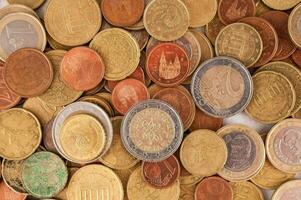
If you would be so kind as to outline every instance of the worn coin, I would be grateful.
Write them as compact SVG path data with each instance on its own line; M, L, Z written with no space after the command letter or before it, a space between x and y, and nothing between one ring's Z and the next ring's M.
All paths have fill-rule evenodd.
M200 43L201 54L201 58L199 63L203 63L205 61L210 59L214 57L214 50L212 46L212 45L207 37L202 33L196 31L192 31L193 35L195 36L198 41L199 45Z
M301 31L300 27L301 19L301 4L297 6L296 6L292 12L291 13L289 17L288 24L288 29L290 36L290 37L295 44L296 45L300 48L301 48Z
M42 5L45 0L6 0L11 4L22 4L27 6L33 9L35 9L39 7L41 5Z
M254 200L264 200L264 197L262 191L256 186L250 182L245 181L243 182L231 182L230 184L232 188L233 192L233 200L251 199Z
M300 3L300 0L289 0L283 1L267 0L262 0L266 5L276 10L286 10L290 9L294 7L299 3Z
M171 156L178 148L182 142L183 134L183 126L180 118L177 112L168 104L158 100L147 100L137 104L129 110L122 122L122 141L126 149L135 157L141 160L155 162L163 160Z
M217 14L206 26L205 33L206 31L206 35L212 44L215 45L216 39L221 30L226 26L220 21L220 20Z
M128 32L137 40L137 41L139 45L141 52L147 44L148 40L149 40L149 36L148 32L144 29L142 30L132 30Z
M285 183L279 187L273 195L272 198L272 200L299 200L301 196L301 192L300 190L301 184L301 180L292 180L294 181L290 181L286 183Z
M0 184L0 199L3 200L24 200L26 199L26 195L18 193L16 193L9 188L4 182L5 181L1 181Z
M267 6L267 5L262 2L262 0L257 0L255 1L256 3L256 16L261 16L262 14L271 10L271 8Z

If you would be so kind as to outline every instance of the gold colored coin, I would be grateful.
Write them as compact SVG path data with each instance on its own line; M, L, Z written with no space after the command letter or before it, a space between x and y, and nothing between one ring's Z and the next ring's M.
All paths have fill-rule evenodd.
M203 176L211 176L215 174L223 168L226 162L227 158L227 147L223 139L217 136L215 132L208 130L204 129L202 130L198 130L191 133L185 138L182 144L180 151L180 158L183 165L185 169L189 172L194 175Z
M136 39L131 36L131 34L124 30L117 28L107 29L97 34L91 42L89 46L93 49L98 52L103 59L106 67L105 75L105 79L110 80L121 80L125 78L134 72L138 65L140 60L140 50L139 45L136 40Z
M67 86L64 82L60 80L60 65L64 55L67 52L63 50L53 50L46 53L47 58L49 59L52 64L54 73L54 78L49 88L45 93L38 97L39 98L47 104L55 106L63 106L69 104L73 102L81 96L83 92L79 91L76 91Z
M301 119L301 108L300 110L296 112L296 113L292 115L292 117L297 119Z
M216 39L215 45L215 49L217 56L227 56L235 58L241 61L246 67L250 67L254 65L259 59L262 53L263 47L262 40L260 34L256 30L256 29L249 25L242 23L234 23L225 27L219 34Z
M213 19L213 20L209 22L206 26L205 33L206 31L206 35L212 44L215 45L216 39L221 30L222 30L225 26L220 20L217 14Z
M299 4L299 5L295 7L293 11L291 13L289 17L288 25L288 29L290 36L292 40L295 44L297 46L300 48L301 48L301 33L300 29L301 15L301 4Z
M172 185L170 187L162 189L158 189L151 186L146 182L144 180L142 176L142 171L141 167L139 167L132 173L128 181L127 187L127 191L128 197L131 200L140 200L144 199L153 200L178 200L180 195L180 184L178 180Z
M265 71L257 73L253 76L254 93L250 103L246 109L246 113L252 118L259 122L267 124L275 123L284 119L290 115L295 105L296 99L296 93L294 88L291 82L284 76L282 74L270 71Z
M100 97L95 95L96 96L85 96L81 98L80 97L80 101L83 101L93 103L97 105L106 111L106 112L110 117L114 117L114 111L111 105L104 99Z
M294 7L299 3L300 3L300 0L262 0L267 6L276 10L286 10L290 9Z
M95 159L100 155L103 150L105 146L106 140L106 136L105 131L101 123L95 118L89 115L85 114L77 114L66 119L66 120L61 128L60 135L60 142L63 150L65 154L73 160L80 162L88 162Z
M216 0L182 0L186 6L189 12L190 18L190 27L198 27L203 26L207 24L213 19L217 12L218 5L218 1Z
M301 171L301 158L300 160L301 154L301 120L297 119L287 119L282 121L273 127L270 131L267 137L266 142L266 147L267 155L269 159L273 166L282 171L289 173L296 173Z
M57 50L65 50L67 51L71 49L72 48L74 47L64 45L59 43L52 38L48 33L47 35L47 40L51 48Z
M86 1L78 0L51 0L47 8L44 19L47 31L53 39L61 44L68 46L76 46L85 44L89 42L99 30L101 26L101 13L100 8L98 4L95 0L84 0Z
M0 19L2 19L5 15L13 13L21 12L29 14L36 17L37 18L39 18L35 11L28 7L20 4L10 4L12 5L8 5L0 9Z
M198 185L194 184L192 185L180 185L180 196L179 200L195 200L195 194L196 186Z
M37 8L44 3L45 0L6 0L9 2L7 3L14 4L21 4L31 8L31 9L35 9Z
M201 58L200 63L204 63L203 62L214 57L214 50L210 42L210 41L203 33L195 31L191 31L197 39L200 45L201 49Z
M153 84L148 87L148 90L150 94L151 99L157 92L158 92L163 89L164 89L164 88L156 84Z
M253 200L264 200L264 197L261 190L256 186L250 182L236 182L238 183L231 182L230 184L232 188L233 192L233 200L244 200L248 199Z
M189 25L189 13L187 8L184 3L179 0L152 0L148 5L145 10L144 17L144 25L148 33L153 37L158 40L163 41L170 41L177 40L185 34L188 29Z
M271 200L299 200L301 196L301 192L300 190L301 184L301 180L293 180L286 183L285 183L279 187L273 195Z
M297 112L301 107L301 73L299 69L288 63L284 62L272 62L265 65L258 70L258 72L265 71L273 71L281 74L285 76L292 84L295 90L296 94L296 102L291 114L293 114Z
M77 171L75 173L72 177L68 186L67 196L68 200L89 199L102 199L119 200L123 200L124 194L122 184L118 176L110 169L101 165L97 165L89 165L81 168Z
M111 119L114 133L113 140L111 147L107 153L100 158L100 162L109 167L115 169L120 169L118 170L124 169L128 169L136 165L139 161L139 160L134 157L130 154L127 151L124 147L121 140L121 135L120 129L123 117L116 117Z
M20 160L24 159L29 156L37 149L40 144L42 136L41 127L39 122L37 118L31 113L23 109L18 108L14 108L9 110L3 111L0 114L0 156L6 159L11 160Z
M39 98L37 97L33 97L35 98L31 98L27 99L23 105L23 108L31 112L36 116L43 127L54 117L58 114L58 112L62 110L62 107L60 106L54 106L46 103Z
M296 174L288 173L283 172L274 167L269 161L267 158L263 167L257 175L251 179L252 182L261 188L273 190L277 188L282 184L288 181L289 180L294 178Z
M218 174L225 179L235 182L248 180L258 174L262 168L264 164L265 158L265 151L264 144L259 134L254 130L246 126L242 125L227 125L222 128L217 132L218 136L223 138L227 146L228 152L228 156L227 161L224 167Z
M256 3L256 16L258 16L258 17L262 15L262 14L271 10L271 8L270 8L263 3L262 0L258 0Z

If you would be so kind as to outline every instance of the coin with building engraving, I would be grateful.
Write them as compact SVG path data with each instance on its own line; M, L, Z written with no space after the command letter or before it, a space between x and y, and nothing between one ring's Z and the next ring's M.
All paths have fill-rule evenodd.
M199 109L212 116L222 118L232 116L244 110L251 100L253 89L253 85L250 73L248 71L244 66L244 65L237 60L229 57L216 57L205 62L197 69L193 77L191 85L191 92L195 102Z
M221 31L217 37L215 44L215 51L218 56L229 56L237 59L241 61L246 67L250 67L254 65L258 61L262 54L263 46L262 40L260 35L255 28L247 24L243 23L234 23L227 26L223 29Z
M260 200L264 200L264 197L262 191L256 186L250 182L246 181L242 181L244 182L232 182L230 183L233 191L233 200L241 200L245 199Z
M155 162L161 161L171 156L178 148L182 142L183 134L183 127L179 114L168 104L158 100L149 100L138 103L130 109L124 118L122 124L122 141L126 149L135 157L141 160Z
M259 171L263 167L265 159L265 149L264 144L259 134L254 130L244 125L227 125L220 129L217 133L219 136L223 138L226 143L228 151L228 156L227 161L224 167L218 174L225 179L236 182L241 181L247 180L255 176Z
M300 200L301 196L301 189L300 191L301 184L301 180L294 180L287 182L280 186L275 192L272 197L272 200Z
M67 195L69 200L80 199L102 199L119 200L123 200L124 194L123 187L121 181L117 175L109 168L101 165L91 165L85 166L81 168L72 176L68 186Z
M299 4L299 5L295 7L293 11L291 13L289 17L288 24L288 30L291 38L294 43L300 48L301 48L301 4Z
M288 10L294 7L299 3L300 3L300 0L284 0L286 1L278 0L262 0L265 4L271 8L272 8L276 10Z
M253 76L254 90L254 94L250 103L246 109L246 112L249 116L257 121L268 124L275 123L284 119L290 115L295 105L296 99L296 93L294 88L291 82L286 77L279 73L271 71L265 71L257 73Z
M0 199L7 200L25 200L27 197L28 196L23 194L17 193L13 191L6 185L4 181L1 181L0 184Z

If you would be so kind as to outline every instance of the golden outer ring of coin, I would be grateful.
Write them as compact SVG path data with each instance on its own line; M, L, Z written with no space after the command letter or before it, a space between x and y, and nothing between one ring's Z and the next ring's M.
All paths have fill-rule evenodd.
M42 5L43 4L45 0L32 0L28 2L28 0L27 0L28 4L26 5L32 9L35 9ZM9 4L19 4L24 2L24 0L7 0Z
M233 132L239 132L244 134L248 136L254 143L256 147L256 156L253 163L252 164L247 170L240 172L233 172L225 168L218 172L218 175L227 180L234 182L245 181L250 179L258 174L262 168L263 167L266 155L265 151L265 147L263 141L258 133L254 130L244 125L228 125L223 127L217 131L217 135L221 137L222 138L226 135L227 135Z
M84 96L78 100L81 101L93 103L104 109L110 117L114 117L115 114L113 109L111 105L104 99L98 96Z
M96 35L90 43L89 46L91 48L98 52L104 60L106 67L106 71L104 77L106 80L110 80L115 81L124 79L133 73L136 69L140 61L140 56L141 54L139 45L137 41L129 32L119 28L110 28L112 29L107 29L100 32ZM97 40L103 41L102 40L104 39L110 45L108 38L102 38L103 35L106 34L112 35L113 33L118 34L120 38L121 37L126 38L132 45L133 54L136 54L135 59L131 59L131 61L130 66L126 66L127 71L123 70L123 73L119 73L118 75L111 73L113 72L107 71L109 70L107 65L106 60L113 60L112 55L109 56L112 56L108 59L108 55L102 55L97 49L93 48L93 46L97 46ZM99 48L109 48L109 46L101 47ZM119 63L120 66L124 63ZM115 66L113 67L117 67L119 66ZM121 62L120 59L119 62Z
M296 25L294 24L298 22L294 20L299 20L294 18L296 18L296 17L300 19L301 17L301 4L299 4L299 5L295 7L291 13L290 12L288 23L288 29L291 40L295 43L294 44L300 48L301 48L301 33L297 31L298 27L294 26Z
M301 186L301 180L293 180L288 182L287 182L281 185L274 193L271 200L280 200L281 196L280 195L286 191L292 188L292 187L296 187L300 188Z
M20 12L29 14L37 18L38 20L39 18L39 17L35 11L28 7L24 5L18 4L10 4L0 9L0 20L6 15L8 14Z
M41 142L42 138L42 132L41 125L39 121L36 117L35 115L28 111L24 109L20 108L11 108L11 109L0 112L0 119L2 114L12 111L20 111L25 113L26 114L31 116L36 122L38 126L37 129L38 129L39 137L37 140L38 141L36 145L33 148L31 152L26 155L23 156L18 158L13 157L9 157L2 155L1 151L0 153L0 156L5 159L10 160L22 160L28 157L36 151L36 150L39 146Z
M95 159L96 158L98 158L103 151L105 147L107 139L106 137L105 130L102 124L94 117L87 114L76 114L67 118L63 123L62 128L61 126L60 140L61 146L63 151L71 160L76 161L80 163L84 162L88 162ZM76 152L72 152L72 154L68 153L67 154L69 147L70 146L64 146L63 141L62 143L62 138L64 138L64 134L67 130L68 133L68 128L67 123L71 123L69 122L75 119L76 118L87 118L92 121L98 126L97 136L98 136L97 140L101 142L99 147L97 148L99 148L93 156L89 156L89 157L83 160L79 160L73 153L77 153ZM102 141L99 140L99 136L103 137ZM82 126L85 126L83 123Z
M300 1L298 0L283 0L279 1L271 0L262 0L263 3L269 7L276 10L288 10L296 6Z
M257 186L252 183L247 181L242 181L244 182L233 183L235 182L230 182L231 187L233 191L233 199L236 199L236 194L239 198L240 194L241 193L235 193L234 190L235 185L241 185L250 186L248 187L253 189L252 190L256 192L259 196L260 199L253 199L253 197L252 196L248 196L248 199L257 200L264 200L264 197L262 192ZM244 190L238 190L241 192ZM250 195L250 192L246 193ZM244 195L246 195L245 193Z
M214 175L215 174L223 168L227 160L228 153L227 151L227 147L224 141L221 137L217 136L215 132L210 130L204 129L199 129L201 130L194 131L189 134L184 140L182 143L180 150L180 159L184 168L190 173L194 175L205 177ZM207 173L204 173L205 170L200 170L202 169L195 170L188 164L187 159L183 154L184 149L187 145L187 147L191 147L192 145L187 142L189 138L197 137L199 136L203 136L207 138L211 137L212 140L214 136L215 137L215 141L209 140L206 141L207 145L209 143L217 145L218 142L219 144L223 149L220 153L224 153L223 154L222 156L218 158L219 157L214 158L214 160L220 159L220 164L221 164L216 171L212 170L212 166L205 166L204 163L202 168L206 168ZM196 138L192 141L196 141L197 138Z
M277 157L273 149L274 143L274 141L278 132L278 130L280 130L283 128L291 126L296 126L296 124L298 124L297 126L301 128L301 120L299 119L287 119L280 122L273 127L268 134L267 138L266 139L266 148L267 156L272 165L276 168L284 172L289 173L296 173L301 171L301 164L299 165L291 165L284 163L280 160Z
M279 118L272 121L266 121L258 119L257 118L253 116L252 112L248 110L248 106L245 110L246 114L252 119L258 122L265 124L269 124L276 123L288 117L291 113L294 107L296 100L296 93L294 88L291 82L283 75L279 73L271 71L265 71L257 73L252 77L253 79L260 74L265 73L272 73L280 77L285 80L288 84L290 86L293 98L293 101L291 106L289 110L288 110L286 115L284 116L279 117ZM254 94L253 95L254 97ZM251 101L252 103L252 100Z
M238 25L247 27L253 31L256 34L257 38L260 42L260 47L259 52L260 52L254 60L253 62L246 65L245 61L240 60L239 58L234 58L240 61L248 68L252 66L257 63L257 62L260 58L263 50L263 44L262 39L260 35L256 29L250 25L243 23L239 22L235 22L237 23L230 24L223 28L218 35L215 42L215 51L217 56L229 56L227 55L220 55L218 45L219 47L218 42L222 34L226 31L233 26L238 26Z
M0 21L0 30L3 30L5 26L9 23L13 21L22 19L24 21L31 24L35 29L38 36L39 36L38 41L38 45L37 43L35 47L31 47L41 50L43 52L46 46L47 42L45 29L44 28L40 21L37 18L30 14L21 12L17 12L17 13L8 14L3 17ZM0 59L3 60L7 60L5 59L9 56L8 55L2 47L0 44Z

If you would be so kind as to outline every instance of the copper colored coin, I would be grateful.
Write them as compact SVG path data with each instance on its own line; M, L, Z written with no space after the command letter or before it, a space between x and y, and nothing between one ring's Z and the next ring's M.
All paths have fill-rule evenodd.
M219 177L210 177L201 181L198 185L195 192L195 200L232 200L233 196L233 192L231 187L229 183L223 179Z
M0 181L0 200L24 200L26 199L26 195L18 193L13 192L4 182L3 180L1 183Z
M299 68L301 68L301 50L299 49L298 49L292 54L292 58L295 63L296 63Z
M190 127L190 131L192 131L202 129L208 129L213 131L217 131L218 129L222 127L223 123L223 119L221 118L216 118L209 115L208 115L202 111L198 109L196 109L196 111L194 119Z
M278 48L278 37L277 33L272 25L266 20L262 18L258 17L248 17L243 19L239 21L250 25L254 27L259 33L262 39L263 45L263 51L260 58L259 59L254 65L254 67L258 67L266 64L270 61L272 60L276 53Z
M241 19L245 17L248 17L255 16L256 10L256 6L254 0L220 0L218 10L218 15L221 21L225 24L230 24L236 22Z
M143 162L142 165L142 171L144 180L148 183L154 187L159 188L165 188L170 186L174 183L176 182L180 175L180 165L177 159L173 154L172 156L162 161L158 162Z
M295 44L291 41L288 30L287 25L288 27L288 22L289 16L287 13L280 11L268 11L261 15L261 17L265 19L273 26L276 31L278 35L279 40L278 49L273 59L275 61L279 60L283 60L289 57L294 53L297 48Z
M157 84L164 87L171 87L177 85L181 83L186 79L190 69L190 65L188 56L184 49L178 45L173 43L164 43L158 45L151 50L147 57L146 66L146 71L151 80Z
M24 48L16 51L9 56L6 61L3 73L4 79L6 84L8 88L16 94L22 97L34 97L43 94L50 86L53 79L53 71L51 63L45 55L40 51L36 49L30 48Z
M133 79L126 79L117 84L112 93L112 101L113 105L118 112L122 114L124 114L134 105L144 100L146 100L150 98L149 92L148 91L145 85L141 82L137 80Z
M102 0L101 7L102 12L105 18L110 24L123 27L125 26L129 26L133 25L139 21L143 14L144 8L144 0Z
M98 53L91 49L87 47L75 47L69 51L65 54L61 63L60 72L60 76L64 83L75 90L84 91L92 89L96 87L102 80L104 76L105 68L104 64L101 58Z

